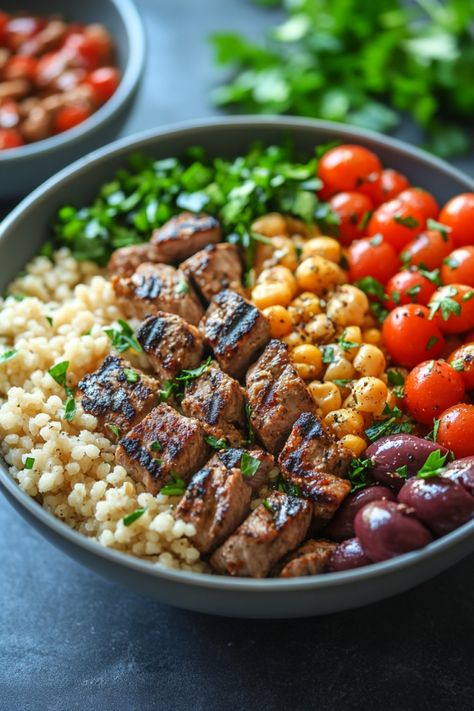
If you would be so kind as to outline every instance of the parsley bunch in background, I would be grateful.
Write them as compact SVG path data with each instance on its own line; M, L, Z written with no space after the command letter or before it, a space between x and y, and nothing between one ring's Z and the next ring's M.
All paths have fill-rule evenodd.
M221 32L211 37L217 62L233 69L233 79L215 90L215 104L257 113L293 114L344 122L388 133L397 126L404 111L424 129L429 149L443 156L464 152L469 141L462 124L472 119L474 108L474 0L421 0L408 4L393 0L257 0L261 6L283 6L287 16L284 22L272 28L265 44L254 44L235 32Z

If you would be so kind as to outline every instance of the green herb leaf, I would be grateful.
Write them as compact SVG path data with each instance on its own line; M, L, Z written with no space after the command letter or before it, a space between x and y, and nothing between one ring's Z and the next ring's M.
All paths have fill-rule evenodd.
M247 429L247 437L246 444L252 444L255 440L255 431L252 424L251 420L251 416L252 412L250 404L247 401L245 404L245 410Z
M427 279L437 286L441 286L442 283L440 275L440 269L428 270L421 265L419 265L418 268L419 273Z
M439 476L442 472L449 453L442 455L438 449L430 453L422 467L417 474L417 478L429 478Z
M0 355L0 363L6 362L12 359L18 354L18 350L14 349L11 349L4 352Z
M172 380L166 380L163 384L163 388L159 391L158 396L158 401L161 402L167 401L172 394L176 388L176 383Z
M343 378L341 379L333 379L332 382L341 387L346 387L354 380L350 378Z
M24 464L24 468L28 470L29 470L33 469L35 461L35 458L31 457L27 457Z
M186 280L181 280L178 284L176 288L176 293L180 295L183 295L189 292L190 289L189 284Z
M453 369L459 372L465 371L465 367L464 362L462 358L457 358L459 359L455 359L450 363Z
M331 346L323 346L322 350L323 354L323 355L322 359L323 363L328 364L334 362L336 359L335 352L335 348Z
M399 224L410 229L413 229L419 226L419 221L411 215L403 216L395 214L393 220Z
M446 225L435 220L431 218L427 218L427 228L430 230L435 230L440 232L444 241L448 241L448 236L452 229L450 226Z
M146 512L146 508L139 508L122 518L124 525L128 527L141 517L142 517L145 512Z
M370 276L368 276L356 281L354 284L356 286L368 295L372 295L383 301L386 299L384 287L380 281ZM393 301L393 295L392 298Z
M440 418L434 418L433 421L433 428L431 432L427 435L426 434L426 439L436 442L440 425Z
M361 343L354 342L346 339L345 336L346 332L345 330L341 337L340 336L337 340L338 345L345 351L347 351L352 350L350 349L360 348L361 344Z
M461 305L452 297L458 295L458 289L454 286L447 286L443 293L435 294L429 305L430 311L428 318L431 321L439 310L443 320L448 320L451 315L459 316L461 312Z
M395 469L395 471L401 478L406 479L408 476L408 467L407 465L403 465Z
M272 504L267 500L269 499L263 499L262 502L261 502L265 509L267 509L270 513L274 513L274 508Z
M121 435L118 426L117 426L113 424L106 424L107 428L112 432L116 439L119 439Z
M164 495L171 496L182 496L186 489L186 485L185 481L177 476L175 472L170 472L171 483L168 484L161 488L160 493Z
M49 375L53 378L58 385L62 386L66 385L67 372L69 365L69 361L63 361L58 363L51 367L48 371Z
M428 340L426 345L425 350L428 351L436 345L437 342L438 344L439 338L436 336L431 336Z
M261 463L260 460L252 456L246 452L243 452L241 456L240 467L242 473L244 477L253 477L259 468Z
M138 382L140 378L140 376L138 372L132 369L128 368L124 368L124 371L123 371L127 381L132 384Z
M398 407L389 408L391 406L385 405L382 415L384 419L374 422L375 423L364 431L366 435L372 442L383 436L394 434L407 433L411 433L413 429L413 423L408 419L402 420L403 414Z
M140 354L143 350L141 346L137 340L131 327L126 321L119 319L118 322L118 327L114 327L110 329L104 329L105 332L111 340L113 346L119 353L123 353L129 349L131 349Z
M354 458L349 464L348 478L352 485L351 491L352 493L366 487L372 480L370 474L373 464L371 460L369 459Z
M212 435L206 435L204 438L207 443L214 449L220 451L228 448L229 444L225 438L217 438Z
M176 382L182 382L186 383L202 376L209 367L212 361L212 357L210 355L206 360L197 367L193 369L183 369L180 373L176 378Z
M72 421L76 413L76 404L75 400L74 395L70 394L65 403L64 412L64 419L67 421Z
M149 449L155 452L160 452L164 449L163 448L161 444L158 440L155 440L150 444Z

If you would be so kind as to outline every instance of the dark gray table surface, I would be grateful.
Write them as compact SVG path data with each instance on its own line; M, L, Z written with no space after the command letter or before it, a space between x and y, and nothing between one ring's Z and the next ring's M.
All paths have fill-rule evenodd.
M473 657L474 579L472 556L432 581L408 593L361 610L319 618L291 621L249 621L213 618L169 608L134 595L90 573L45 542L18 517L2 498L0 502L0 710L142 709L296 709L416 709L420 711L438 709L474 709ZM244 0L139 0L138 4L146 20L149 56L146 76L125 133L157 125L213 114L207 94L217 79L205 39L210 32L222 28L242 29L258 37L268 21L268 13ZM474 159L469 155L456 163L474 174ZM399 134L409 140L415 137L410 127Z

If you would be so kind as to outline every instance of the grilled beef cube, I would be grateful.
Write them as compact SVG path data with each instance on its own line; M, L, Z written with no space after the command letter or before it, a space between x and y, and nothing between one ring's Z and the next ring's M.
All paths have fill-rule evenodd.
M209 464L195 474L188 485L187 489L176 510L176 517L195 526L197 533L191 539L196 548L202 553L208 553L222 543L237 527L243 520L248 513L251 496L251 489L246 483L239 469L228 469L222 465L213 466Z
M204 352L204 341L203 337L197 328L183 320L180 316L159 311L156 316L149 316L141 325L137 334L137 338L148 357L153 368L161 381L174 378L183 369L192 369L199 365L203 358Z
M250 363L256 358L260 350L264 348L270 337L270 331L267 319L259 310L234 291L226 289L214 296L208 309L200 325L219 364L223 370L238 379L242 377Z
M285 479L299 487L303 495L312 501L315 518L320 521L326 521L332 517L352 488L350 482L342 478L345 474L352 458L351 453L338 443L336 439L326 431L317 417L310 413L303 413L295 423L290 436L279 458L281 472Z
M81 403L84 411L95 416L98 421L98 429L110 436L116 432L124 432L132 427L156 405L156 395L159 389L159 384L156 380L133 368L129 362L117 355L108 355L97 371L85 375L79 383L78 388L82 396Z
M142 482L149 493L157 494L163 486L173 480L174 476L187 480L208 460L209 448L204 439L204 432L200 424L196 420L184 417L171 407L163 403L156 407L138 424L120 439L115 455L117 463L122 465L135 480Z
M251 457L259 461L258 467L253 475L244 475L245 481L249 485L253 492L258 492L268 481L269 473L274 466L274 457L270 454L259 448L252 449L234 448L229 448L215 453L208 463L210 465L223 465L229 469L238 469L242 471L242 461L246 470L245 463ZM244 454L244 459L241 458Z
M262 578L266 576L274 565L286 554L300 544L308 531L311 519L311 506L305 500L274 491L266 501L258 506L220 548L216 550L211 559L211 564L217 571L235 576Z
M337 545L335 542L324 540L316 540L312 539L307 541L300 547L285 559L279 573L279 577L285 578L306 576L320 574L326 570L330 558Z
M231 443L241 444L244 438L242 432L246 426L244 392L239 383L221 370L217 364L213 362L204 372L201 376L186 383L185 396L180 405L185 415L199 419L209 434L219 438L223 436Z
M179 266L194 284L204 300L208 302L221 291L228 288L236 292L241 293L243 289L242 284L242 265L238 249L234 244L223 243L209 245L189 258Z
M261 441L270 452L277 453L281 450L289 434L294 423L302 412L314 412L314 404L304 382L290 362L286 345L278 340L272 339L256 363L249 369L246 380L247 388L247 395L251 410L250 415L251 423Z
M161 262L165 261L160 254L156 246L149 243L135 245L121 248L114 251L108 264L108 270L110 274L122 277L130 277L142 263L149 262Z
M219 223L214 217L204 214L195 214L188 212L183 212L170 220L161 227L154 231L150 242L156 246L168 262L178 262L186 259L209 244L219 242L221 238L221 232Z
M184 273L167 264L155 264L147 262L140 265L131 277L120 278L115 275L112 279L112 283L122 309L127 316L142 319L146 316L156 314L160 311L177 314L191 324L197 325L203 313L202 307L194 290L185 277Z

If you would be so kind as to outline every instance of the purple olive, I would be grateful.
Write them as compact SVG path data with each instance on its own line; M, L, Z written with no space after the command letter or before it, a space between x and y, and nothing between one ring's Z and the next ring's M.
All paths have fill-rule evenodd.
M369 503L357 513L354 523L356 535L360 542L367 557L374 562L379 562L425 546L432 540L432 536L422 523L416 520L413 515L414 511L402 504L385 500Z
M373 461L372 475L374 479L397 490L403 486L404 480L396 471L399 467L406 467L408 476L414 476L423 465L430 454L434 451L439 451L443 455L447 453L447 449L431 441L409 434L399 434L382 437L367 448L365 456Z
M382 499L395 500L395 496L391 490L382 486L372 486L353 493L348 496L336 513L334 517L325 530L325 535L329 536L332 540L341 541L354 536L354 529L353 524L355 516L360 509L366 504L372 501L377 501Z
M413 478L405 483L398 495L398 500L402 503L413 508L418 518L432 531L438 535L443 535L457 528L468 521L474 518L474 497L469 494L463 486L447 478L435 477L429 479Z
M358 538L350 538L339 544L332 554L328 564L327 572L335 572L353 569L371 564L372 562L365 554Z
M462 458L450 463L446 468L442 475L442 476L452 480L461 485L474 497L474 456L470 456L468 457Z

